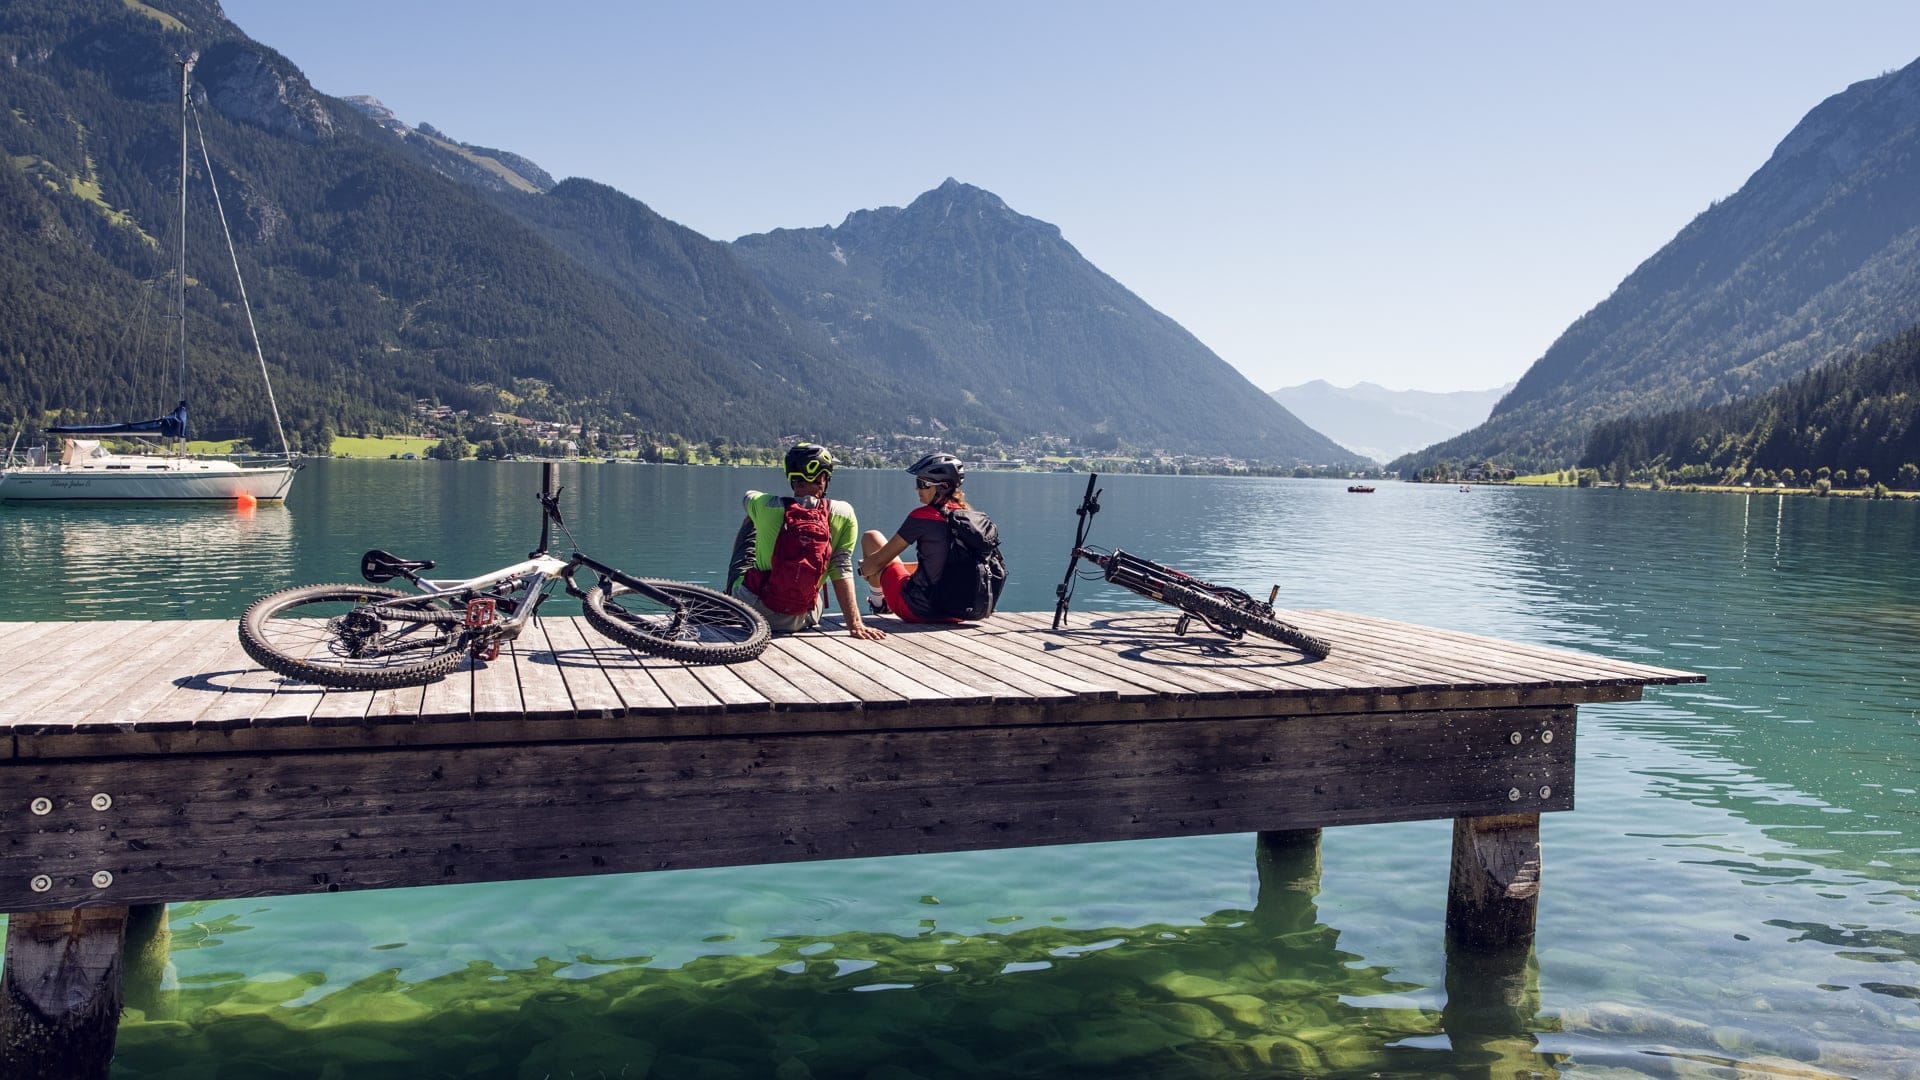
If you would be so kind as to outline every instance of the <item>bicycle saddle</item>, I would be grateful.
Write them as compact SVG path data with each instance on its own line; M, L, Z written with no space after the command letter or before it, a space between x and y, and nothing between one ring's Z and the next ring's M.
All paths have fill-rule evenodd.
M432 561L413 561L401 559L383 550L375 549L367 552L362 556L360 570L362 577L370 583L384 583L402 575L412 581L418 572L432 569L436 564Z

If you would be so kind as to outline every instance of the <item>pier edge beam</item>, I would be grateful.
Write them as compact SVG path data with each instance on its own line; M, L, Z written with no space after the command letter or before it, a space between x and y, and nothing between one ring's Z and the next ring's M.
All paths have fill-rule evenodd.
M121 970L128 909L121 906L9 914L4 957L4 973L0 973L0 1075L67 1080L89 1080L108 1076L122 1005Z
M1482 952L1501 951L1530 944L1534 938L1541 874L1538 813L1454 818L1446 926L1447 939L1453 947Z

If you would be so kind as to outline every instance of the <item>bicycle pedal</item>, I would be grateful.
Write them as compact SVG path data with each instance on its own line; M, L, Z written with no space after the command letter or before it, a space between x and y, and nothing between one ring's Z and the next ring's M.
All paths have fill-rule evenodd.
M497 660L500 654L500 646L498 642L492 642L482 646L475 646L472 651L472 655L475 660L486 662Z
M497 619L497 602L491 598L475 598L468 601L465 608L465 626L475 628L493 624Z

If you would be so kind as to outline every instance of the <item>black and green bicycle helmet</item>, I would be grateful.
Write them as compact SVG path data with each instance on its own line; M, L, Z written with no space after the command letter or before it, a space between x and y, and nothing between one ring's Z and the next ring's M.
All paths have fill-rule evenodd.
M833 469L833 458L825 447L801 441L790 448L785 457L785 468L790 482L812 482L830 476Z

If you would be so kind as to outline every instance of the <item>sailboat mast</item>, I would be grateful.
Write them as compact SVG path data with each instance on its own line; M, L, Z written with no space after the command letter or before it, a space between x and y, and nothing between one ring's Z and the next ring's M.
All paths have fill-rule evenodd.
M188 153L187 121L188 115L188 78L194 58L190 56L180 62L181 75L180 88L180 168L178 190L178 226L179 238L176 269L176 304L179 340L179 365L175 399L184 402L186 398L187 356L187 337L185 287L187 232L186 216ZM184 453L185 432L179 438L180 452Z

